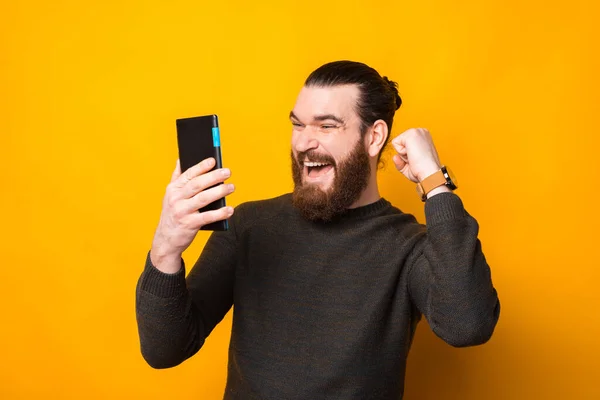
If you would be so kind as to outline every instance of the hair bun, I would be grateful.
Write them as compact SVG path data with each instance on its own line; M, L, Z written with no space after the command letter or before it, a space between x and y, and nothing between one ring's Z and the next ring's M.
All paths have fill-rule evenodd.
M402 101L398 91L398 84L395 82L390 80L385 76L384 75L383 79L385 82L390 88L394 94L395 98L396 110L398 110L402 104Z

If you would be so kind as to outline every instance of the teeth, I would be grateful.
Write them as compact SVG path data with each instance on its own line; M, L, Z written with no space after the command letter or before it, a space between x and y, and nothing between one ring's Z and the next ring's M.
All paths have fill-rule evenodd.
M305 160L304 164L305 166L310 167L319 167L327 165L330 165L326 163L312 162L306 162Z

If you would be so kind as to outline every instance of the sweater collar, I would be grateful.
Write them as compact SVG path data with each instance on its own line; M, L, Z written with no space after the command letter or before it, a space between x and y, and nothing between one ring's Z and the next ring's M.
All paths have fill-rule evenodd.
M345 210L347 211L341 216L342 220L354 219L359 218L370 217L376 215L386 207L390 206L390 204L387 200L382 197L378 200L370 204L359 207Z

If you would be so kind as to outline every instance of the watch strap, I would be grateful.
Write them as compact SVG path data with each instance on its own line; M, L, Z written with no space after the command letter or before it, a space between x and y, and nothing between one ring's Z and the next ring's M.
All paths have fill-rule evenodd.
M434 189L447 183L446 177L445 177L443 172L441 169L430 175L417 184L417 192L420 194L423 201L427 198L427 194Z

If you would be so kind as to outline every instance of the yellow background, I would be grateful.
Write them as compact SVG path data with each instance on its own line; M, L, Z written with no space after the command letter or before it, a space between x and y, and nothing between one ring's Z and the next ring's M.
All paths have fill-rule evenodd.
M421 324L408 363L406 399L600 399L600 335L598 178L599 110L598 2L496 1L465 0L252 2L240 1L51 1L4 1L0 7L0 164L2 187L0 249L0 399L219 399L223 393L231 316L218 327L198 355L175 369L156 371L145 365L139 352L134 310L134 291L159 215L162 196L177 157L174 119L216 112L221 118L224 163L232 169L237 192L228 199L229 204L274 196L291 189L288 114L305 77L320 64L338 59L362 60L398 82L405 104L396 116L394 136L411 127L429 127L444 163L450 165L460 180L458 193L481 226L480 235L502 303L502 314L494 337L486 346L454 350L430 333L426 324ZM387 153L388 166L379 174L382 194L423 221L423 208L412 185L396 172ZM202 232L184 258L193 263L208 235Z

